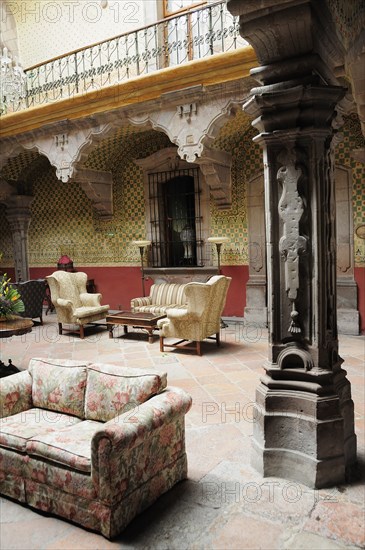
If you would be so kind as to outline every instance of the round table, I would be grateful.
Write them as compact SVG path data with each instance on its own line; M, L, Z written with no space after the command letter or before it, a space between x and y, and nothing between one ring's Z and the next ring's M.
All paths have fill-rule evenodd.
M33 321L27 318L17 317L14 316L13 318L0 321L0 339L4 338L8 338L14 336L19 336L31 332L33 325ZM11 360L9 358L9 364L7 365L0 360L0 378L19 372L18 368L12 364Z

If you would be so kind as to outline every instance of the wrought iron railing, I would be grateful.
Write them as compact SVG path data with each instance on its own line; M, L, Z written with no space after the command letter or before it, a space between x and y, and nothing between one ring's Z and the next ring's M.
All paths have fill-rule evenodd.
M177 16L171 17L102 42L67 54L30 68L25 71L27 76L25 97L8 106L8 112L25 109L37 105L58 101L75 95L89 92L122 82L140 75L145 75L164 68L178 65L242 47L248 43L239 36L238 18L233 17L227 9L225 1L219 1L194 10L189 10Z

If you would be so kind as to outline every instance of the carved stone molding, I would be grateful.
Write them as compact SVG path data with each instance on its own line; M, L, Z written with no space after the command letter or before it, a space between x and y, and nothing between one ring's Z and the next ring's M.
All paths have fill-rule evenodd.
M96 212L101 219L108 220L112 218L113 214L113 178L111 172L99 171L83 168L78 168L74 173L74 177L75 181L79 182L86 195L91 201Z
M105 124L92 126L92 121L81 121L78 126L74 124L72 125L67 122L59 123L53 127L45 127L40 130L12 138L7 138L2 141L0 161L0 167L2 167L8 159L17 155L25 150L36 151L40 154L48 158L50 164L56 167L56 172L57 178L63 182L67 182L72 176L77 164L82 163L85 159L87 154L94 145L96 141L102 138L110 129L110 124Z
M217 136L220 129L232 114L232 110L236 108L238 104L243 103L246 93L230 93L226 89L222 88L215 93L210 92L199 86L192 88L189 92L184 90L178 93L168 94L163 94L161 104L158 110L135 114L130 113L128 117L130 122L135 125L146 125L165 133L173 143L177 145L179 156L189 162L196 162L198 158L202 156L205 147L210 145Z
M93 128L84 128L67 130L51 135L36 136L31 140L22 140L21 145L26 149L36 149L41 154L45 155L49 160L52 165L56 167L56 174L58 179L65 183L71 178L77 162L80 161L84 148L92 143L93 134L102 134L106 130L105 126Z
M209 149L206 146L201 157L196 159L196 163L199 165L201 170L204 175L214 201L219 209L229 209L232 203L231 190L231 167L232 159L231 154L219 150Z

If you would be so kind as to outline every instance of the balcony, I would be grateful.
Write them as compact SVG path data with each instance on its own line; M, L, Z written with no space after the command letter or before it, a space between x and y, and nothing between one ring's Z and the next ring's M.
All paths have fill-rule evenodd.
M168 68L176 67L194 61L206 59L215 55L233 51L246 46L247 42L239 36L238 18L233 17L227 10L225 1L219 1L200 8L189 10L177 16L167 18L155 23L72 52L49 61L29 68L25 72L26 76L25 89L20 100L6 101L6 108L3 113L10 113L61 101L70 98L95 92Z

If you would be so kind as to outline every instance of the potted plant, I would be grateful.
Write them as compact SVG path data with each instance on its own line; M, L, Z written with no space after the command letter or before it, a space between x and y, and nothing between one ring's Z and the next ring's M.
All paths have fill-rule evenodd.
M0 320L5 320L24 311L25 309L24 304L21 298L20 294L17 289L14 289L10 283L10 277L9 279L5 273L4 275L0 276Z

